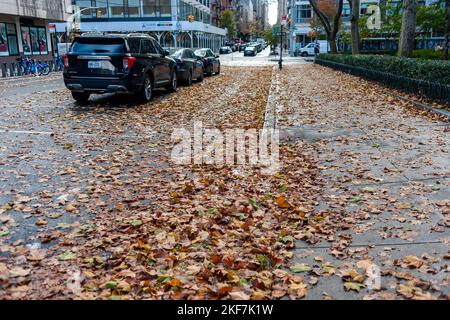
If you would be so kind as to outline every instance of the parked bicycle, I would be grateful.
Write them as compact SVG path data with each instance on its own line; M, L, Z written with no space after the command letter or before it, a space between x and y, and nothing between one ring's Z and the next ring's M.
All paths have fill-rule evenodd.
M55 64L55 71L62 71L64 70L64 66L62 56L58 56L56 59Z
M29 75L27 74L47 75L50 73L50 66L46 63L36 62L36 60L28 57L21 57L16 59L18 62L18 68L20 72L20 74L22 74Z

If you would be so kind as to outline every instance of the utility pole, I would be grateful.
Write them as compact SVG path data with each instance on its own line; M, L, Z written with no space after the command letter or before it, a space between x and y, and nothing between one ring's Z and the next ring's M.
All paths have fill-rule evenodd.
M282 15L284 16L281 16L280 27L280 58L278 64L279 64L279 68L281 71L282 67L282 63L283 45L283 26L286 25L287 21L287 19L286 15Z
M281 71L282 67L282 62L283 46L283 26L281 23L280 28L280 56L278 64L279 64L279 68Z
M191 48L194 48L194 36L193 27L191 27L191 33L190 31L191 37ZM189 15L188 18L189 23L193 24L195 17L193 15Z

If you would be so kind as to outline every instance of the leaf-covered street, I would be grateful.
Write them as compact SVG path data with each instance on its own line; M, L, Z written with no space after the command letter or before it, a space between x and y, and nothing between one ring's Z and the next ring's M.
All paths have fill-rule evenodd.
M424 299L449 299L449 277L450 171L449 167L450 127L446 121L416 109L396 96L393 90L317 65L288 63L281 71L269 65L223 66L221 73L170 94L160 90L150 103L143 104L124 96L95 97L86 106L73 103L69 92L56 84L56 80L34 79L30 84L37 88L49 82L55 87L42 93L20 92L6 83L1 84L0 153L0 298L5 299ZM172 147L171 134L175 127L192 128L195 121L203 121L203 126L223 130L229 128L260 129L268 122L280 130L280 170L265 176L258 167L199 165L176 165L170 159ZM370 280L379 281L373 289Z

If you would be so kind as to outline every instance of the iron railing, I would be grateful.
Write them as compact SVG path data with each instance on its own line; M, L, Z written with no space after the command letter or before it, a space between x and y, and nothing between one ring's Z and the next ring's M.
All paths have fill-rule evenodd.
M441 101L450 104L450 86L443 84L401 76L390 73L344 64L316 58L315 63L347 73L365 78L371 80L376 81L388 86L424 96L431 99Z

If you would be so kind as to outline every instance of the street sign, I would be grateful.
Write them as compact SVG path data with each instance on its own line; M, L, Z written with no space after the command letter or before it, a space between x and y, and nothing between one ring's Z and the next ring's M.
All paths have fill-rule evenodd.
M274 26L273 28L273 32L276 34L277 34L281 31L280 30L279 26Z
M281 18L281 25L285 26L287 23L287 19L286 15L282 15Z

